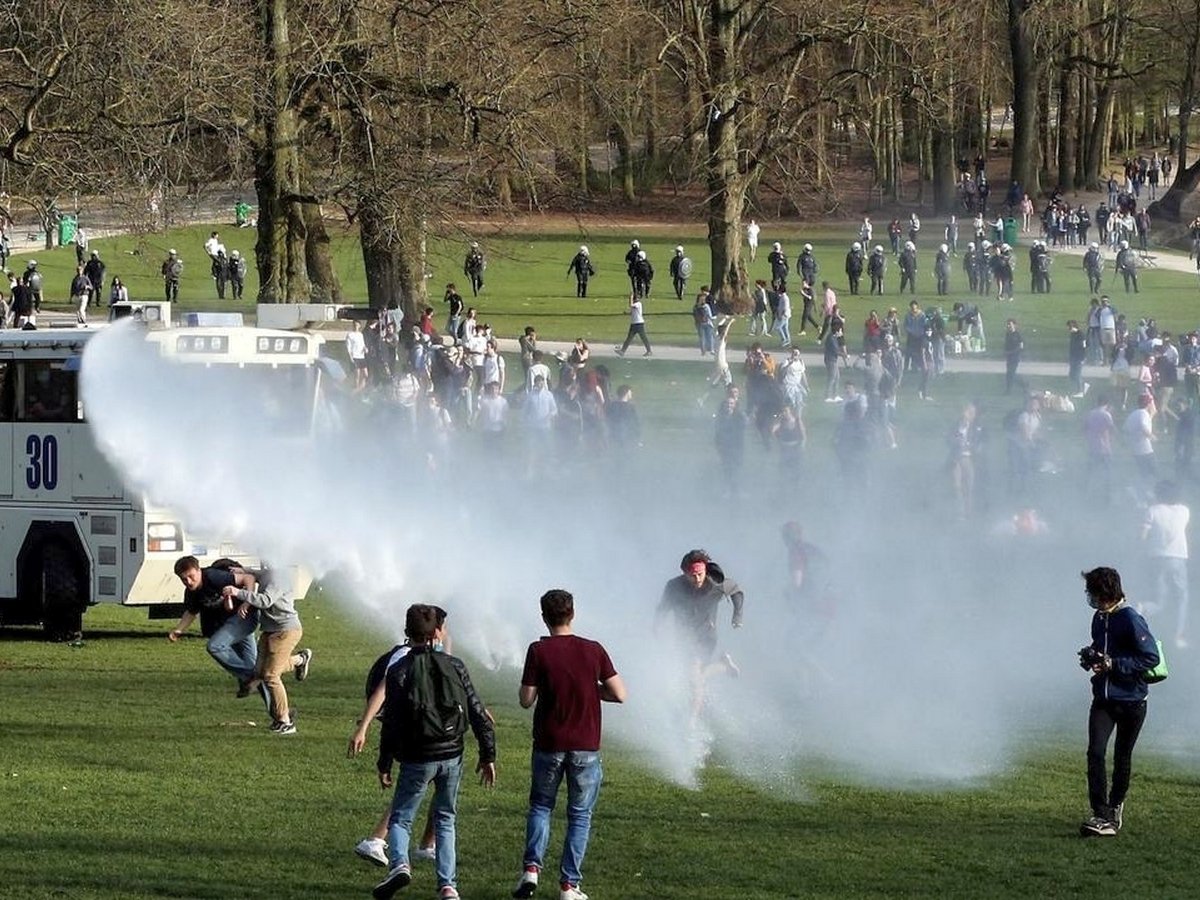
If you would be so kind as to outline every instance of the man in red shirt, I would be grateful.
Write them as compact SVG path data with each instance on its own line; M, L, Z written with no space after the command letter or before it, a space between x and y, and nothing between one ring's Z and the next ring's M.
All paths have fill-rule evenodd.
M541 597L542 618L550 633L528 647L518 700L523 708L534 706L532 774L523 871L512 896L525 899L534 895L550 833L550 817L561 782L566 778L568 794L567 826L560 866L560 900L588 900L580 888L582 863L589 839L591 816L603 778L599 751L601 739L601 701L623 703L627 691L602 644L572 634L573 596L565 590L550 590Z

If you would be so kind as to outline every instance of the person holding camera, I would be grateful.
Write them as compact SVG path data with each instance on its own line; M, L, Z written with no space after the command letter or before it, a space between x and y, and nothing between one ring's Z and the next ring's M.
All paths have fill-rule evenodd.
M1095 610L1091 625L1091 643L1079 651L1080 667L1091 672L1093 698L1088 726L1087 777L1092 816L1080 825L1081 836L1114 836L1122 828L1124 803L1130 783L1132 753L1147 713L1147 674L1160 663L1158 645L1145 620L1133 607L1126 604L1119 573L1113 568L1099 567L1082 573L1089 605ZM1106 759L1108 742L1116 731L1111 789L1107 783Z

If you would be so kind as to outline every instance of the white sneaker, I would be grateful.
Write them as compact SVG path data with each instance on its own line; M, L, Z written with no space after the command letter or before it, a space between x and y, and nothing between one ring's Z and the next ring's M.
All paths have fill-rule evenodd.
M362 859L382 867L388 866L387 847L385 839L367 838L359 842L354 849L355 854Z
M539 870L535 867L527 867L522 873L511 895L518 900L523 900L534 896L538 884L539 876Z
M427 861L436 859L436 846L432 845L428 847L419 847L411 853L412 860L420 860Z
M560 891L559 900L589 900L588 895L581 890L578 886L567 884Z

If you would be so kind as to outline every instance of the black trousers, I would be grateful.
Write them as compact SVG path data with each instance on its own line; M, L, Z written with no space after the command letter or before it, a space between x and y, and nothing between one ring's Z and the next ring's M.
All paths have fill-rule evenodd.
M1107 809L1123 803L1129 788L1132 754L1147 713L1146 701L1111 701L1093 700L1088 722L1087 775L1090 802L1094 815L1107 815ZM1106 763L1107 746L1115 728L1116 733L1111 790L1107 786Z

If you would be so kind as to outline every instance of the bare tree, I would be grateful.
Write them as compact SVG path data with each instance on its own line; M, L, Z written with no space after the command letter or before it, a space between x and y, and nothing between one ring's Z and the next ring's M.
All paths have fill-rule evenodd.
M798 2L775 3L764 0L671 0L656 9L665 38L659 58L674 70L681 82L694 84L700 106L691 112L690 128L705 135L706 156L703 163L712 289L725 305L744 306L748 301L748 279L741 258L742 216L749 188L785 146L797 141L812 127L818 108L832 104L844 73L830 65L825 45L846 39L862 27L862 13L856 10L818 11Z

